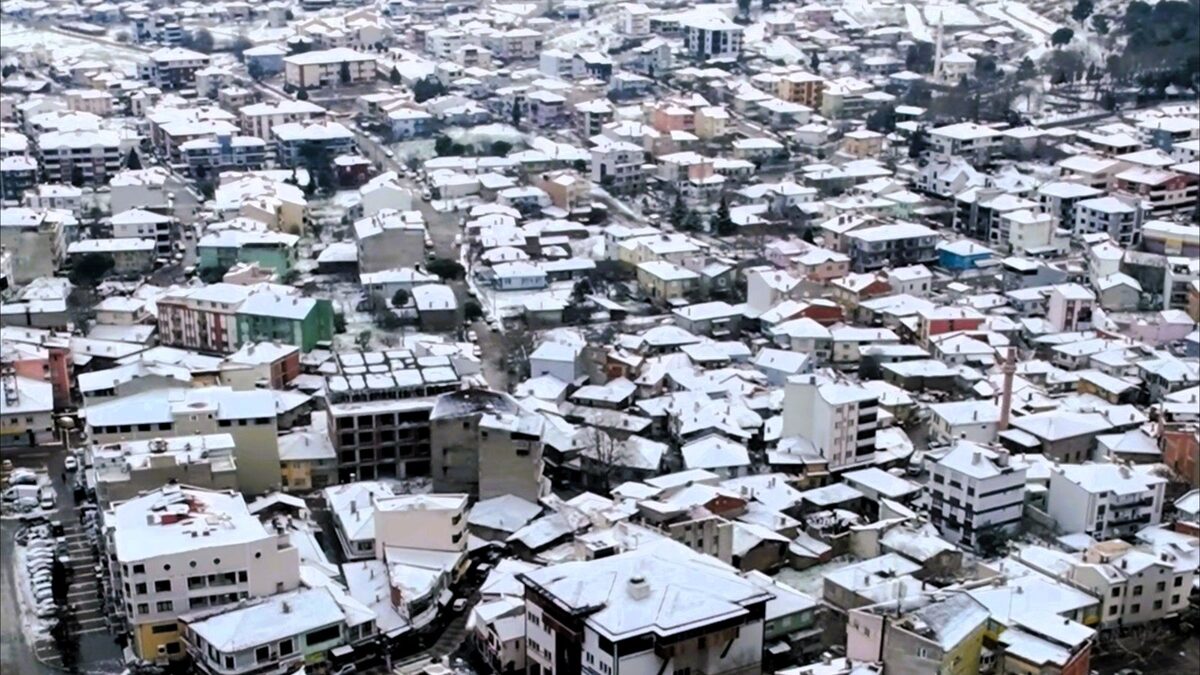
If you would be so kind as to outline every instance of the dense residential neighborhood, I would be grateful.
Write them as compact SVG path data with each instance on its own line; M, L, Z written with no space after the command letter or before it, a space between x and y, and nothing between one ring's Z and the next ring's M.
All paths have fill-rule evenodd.
M300 0L194 2L7 0L0 11L0 598L0 653L4 674L255 675L1136 675L1200 670L1200 4L1195 0L886 1Z

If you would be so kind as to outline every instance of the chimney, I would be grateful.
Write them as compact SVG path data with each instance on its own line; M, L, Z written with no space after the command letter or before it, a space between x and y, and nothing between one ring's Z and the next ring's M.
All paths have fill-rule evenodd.
M286 601L283 601L281 609L284 614L290 614L292 609L290 603Z
M972 464L977 465L981 462L982 457L982 453L979 451L974 451L972 454Z
M643 600L649 597L650 593L650 588L648 583L642 575L636 575L630 577L627 583L627 591L630 597L636 600Z
M996 452L997 456L996 461L997 466L1006 467L1009 465L1010 453L1005 449L998 449Z

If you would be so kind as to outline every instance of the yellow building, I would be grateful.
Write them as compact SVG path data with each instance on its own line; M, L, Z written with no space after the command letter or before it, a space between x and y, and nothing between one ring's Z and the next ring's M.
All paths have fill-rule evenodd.
M884 135L865 129L860 129L845 134L841 147L842 152L856 158L863 158L876 157L882 153L884 146Z
M801 72L794 72L781 77L776 84L776 94L778 98L793 103L798 103L817 110L821 107L825 82L824 78L811 73Z
M698 137L706 140L723 136L726 132L728 121L730 117L728 111L720 106L708 106L698 109L695 115L695 132Z
M665 303L673 300L682 298L699 284L699 275L690 270L666 261L649 261L641 263L637 266L637 278L639 286L646 295L654 302Z
M374 80L376 75L376 57L347 48L336 48L326 50L306 52L284 57L285 83L297 89L312 89L358 83Z

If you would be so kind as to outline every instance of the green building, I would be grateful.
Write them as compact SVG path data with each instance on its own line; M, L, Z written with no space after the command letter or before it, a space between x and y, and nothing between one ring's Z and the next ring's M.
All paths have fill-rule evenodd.
M210 233L201 238L197 245L198 265L201 270L211 268L227 269L238 263L258 263L263 269L270 269L281 275L287 273L296 264L298 236L279 232L259 231L222 230Z
M277 341L299 347L304 352L312 351L319 342L332 340L334 333L334 314L331 302L327 299L317 299L293 295L285 295L265 290L247 297L237 311L237 340L239 346L250 342L265 341Z

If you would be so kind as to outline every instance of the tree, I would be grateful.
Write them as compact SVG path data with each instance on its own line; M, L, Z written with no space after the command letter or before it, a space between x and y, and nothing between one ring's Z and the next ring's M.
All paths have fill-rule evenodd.
M1063 46L1070 43L1074 36L1074 32L1071 28L1063 27L1054 32L1051 37L1051 44L1055 46Z
M918 127L910 139L908 154L909 158L913 159L917 159L923 156L928 144L927 137L927 133L924 127Z
M1071 11L1071 15L1074 20L1081 24L1094 12L1094 5L1093 0L1077 0Z
M437 78L431 75L428 75L415 82L412 88L414 102L421 103L440 96L445 92L445 88Z
M71 171L70 184L76 187L82 187L85 181L85 176L82 167L77 165L73 165Z
M723 236L729 236L735 233L737 228L731 216L727 199L722 197L714 219L713 228L718 235Z
M473 322L482 318L483 312L481 305L476 300L468 300L463 304L464 315L464 319L469 322Z
M199 275L202 281L208 284L220 283L230 268L220 265L216 266L201 268Z
M132 36L129 31L118 31L115 37L116 41L123 44L131 42Z
M583 304L593 292L592 284L588 279L584 278L577 281L574 285L572 291L572 301L576 304Z
M306 88L300 87L296 92L295 96L296 100L301 101L307 101L309 98L309 96Z
M1107 35L1110 29L1110 25L1109 18L1104 15L1094 15L1092 18L1092 26L1096 33L1100 35Z
M258 81L262 79L265 73L261 64L257 61L250 61L247 66L247 71L250 78L254 81Z
M991 559L999 557L1005 553L1007 537L1002 529L993 527L979 532L976 537L976 547L980 554L985 559Z
M254 44L249 38L242 34L239 34L233 41L231 44L231 51L239 61L244 61L244 52L248 49L252 48Z
M403 81L402 76L400 72L396 66L393 67L389 74L389 82L393 85L401 85Z
M461 279L465 273L463 266L457 262L444 258L435 258L426 265L427 271L437 276L444 281Z
M675 199L673 203L670 215L670 223L678 230L682 229L688 215L688 211L683 199L682 192L676 192Z
M363 330L356 336L355 341L356 345L362 350L366 350L369 346L372 338L372 332L369 330Z
M884 105L873 111L866 119L866 126L868 130L883 134L888 134L895 130L895 108L890 105Z
M89 253L80 257L75 261L70 274L70 281L76 285L94 287L110 273L116 264L111 255L100 253Z
M512 149L512 144L502 140L492 142L489 148L490 155L498 157L506 157Z
M352 75L349 63L345 61L341 63L339 71L339 79L342 85L349 85L352 79Z
M207 54L212 53L214 46L214 38L208 30L201 28L191 33L190 44L184 44L189 48L199 52Z
M745 18L749 17L751 9L751 0L737 0L738 10L739 16Z
M1037 70L1033 61L1027 55L1019 64L1015 77L1018 82L1022 82L1030 80L1037 76Z
M682 228L681 229L685 231L698 231L701 227L701 220L698 214L694 211L689 211L683 222Z
M400 308L407 305L411 297L411 295L407 289L399 288L393 295L391 301L393 307Z
M131 148L126 158L125 165L126 168L132 170L140 170L142 167L139 156L135 148Z
M627 444L600 429L592 427L587 430L587 434L582 440L582 461L581 466L585 468L585 480L590 488L607 492L621 482L619 475L630 458L631 452Z
M346 322L344 314L340 312L334 313L334 333L346 333Z
M811 52L809 64L811 69L813 73L819 72L819 68L821 64L821 60L819 54L815 49Z
M934 65L934 48L932 44L924 42L916 42L907 49L905 61L907 70L920 73L931 73Z
M515 103L514 104L511 113L511 122L513 127L519 128L522 117L522 113L521 106Z

